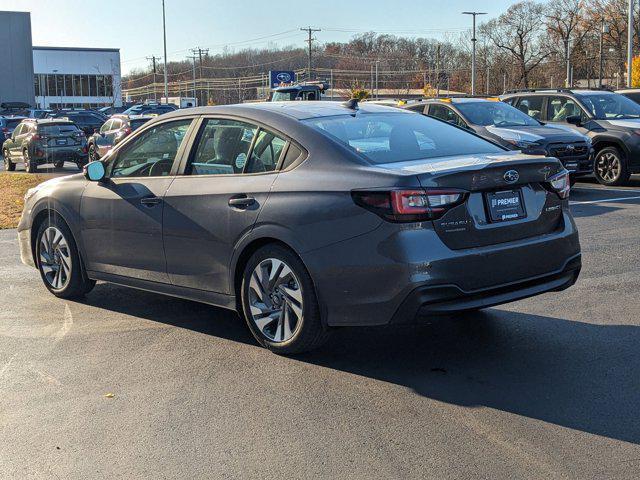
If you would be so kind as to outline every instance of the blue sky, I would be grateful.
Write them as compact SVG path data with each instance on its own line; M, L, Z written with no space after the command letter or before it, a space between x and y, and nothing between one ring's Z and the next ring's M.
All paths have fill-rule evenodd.
M471 26L471 18L460 14L464 10L488 11L487 19L498 15L516 0L351 0L270 1L260 0L165 0L167 19L167 47L169 60L181 59L190 54L187 50L196 46L210 49L210 53L221 53L226 44L228 49L238 50L248 47L264 47L270 44L304 46L305 33L297 29L310 25L324 30L315 35L320 42L346 41L358 32L371 31L407 36L423 36L443 39L448 35L456 36ZM146 57L152 55L162 56L162 19L161 0L3 0L0 4L2 10L31 11L33 45L121 48L122 72L147 65Z

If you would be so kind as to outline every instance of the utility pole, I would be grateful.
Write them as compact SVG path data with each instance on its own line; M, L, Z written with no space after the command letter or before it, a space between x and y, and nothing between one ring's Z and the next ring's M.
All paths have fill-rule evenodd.
M572 86L572 80L571 76L572 68L570 60L571 54L571 47L572 49L571 39L567 39L566 53L566 78L565 87L567 88L571 88Z
M199 58L199 77L202 81L203 75L203 58L202 60L203 54L208 56L209 49L203 49L199 47L195 47L194 49L191 49L191 51L194 55L197 54ZM208 104L208 97L207 99L207 103L204 103L204 102L203 98L200 98L200 100L199 105L204 104Z
M379 97L379 93L378 72L379 60L376 60L375 65L375 79L376 95L376 99L380 98Z
M628 0L628 16L627 49L627 87L631 89L632 83L632 71L633 49L633 11L635 0Z
M609 26L605 22L603 17L602 19L600 32L599 45L599 79L598 86L601 88L603 85L603 66L604 62L603 53L603 40L604 34L609 34Z
M193 96L195 100L196 98L196 61L197 57L195 56L189 56L186 58L192 59L193 63L192 68L193 66Z
M477 12L474 11L470 12L462 12L462 14L468 15L472 15L473 19L472 41L472 60L471 83L471 95L475 95L475 80L476 58L476 16L481 15L486 15L486 12Z
M321 29L315 29L310 27L304 28L300 28L301 31L306 31L308 34L308 38L306 41L308 44L308 80L312 80L312 43L314 39L312 33L321 31Z
M436 46L436 62L435 73L436 93L436 97L439 97L440 93L440 45L439 42Z
M163 22L163 34L164 56L164 92L165 102L168 102L168 83L167 60L167 54L166 31L165 8L165 0L162 0Z
M156 85L156 75L157 71L156 60L160 59L154 55L150 56L152 57L146 57L146 59L152 61L152 65L153 69L152 68L153 76L153 92L154 102L157 102Z

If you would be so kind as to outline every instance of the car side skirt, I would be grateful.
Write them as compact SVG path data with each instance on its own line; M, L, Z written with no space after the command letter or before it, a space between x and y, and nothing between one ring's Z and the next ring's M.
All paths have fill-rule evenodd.
M87 271L87 275L90 279L97 280L151 292L203 303L236 311L237 307L235 295L231 295L214 292L188 288L162 283L132 278L118 275L94 271Z

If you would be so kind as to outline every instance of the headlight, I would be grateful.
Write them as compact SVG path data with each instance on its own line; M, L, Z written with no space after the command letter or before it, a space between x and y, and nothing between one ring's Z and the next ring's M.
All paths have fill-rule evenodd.
M536 155L546 155L546 152L544 148L540 143L533 141L523 140L509 139L506 141L513 145L518 149L522 150L524 153Z

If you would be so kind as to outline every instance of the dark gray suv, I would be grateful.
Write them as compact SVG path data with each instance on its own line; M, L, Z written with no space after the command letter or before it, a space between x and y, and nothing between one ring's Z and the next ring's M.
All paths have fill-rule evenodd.
M558 90L530 90L511 92L500 98L536 119L547 123L568 126L591 138L595 153L594 174L598 181L605 185L623 185L627 183L631 174L640 173L640 105L625 96L606 90L556 89Z
M555 124L544 124L506 103L493 99L462 97L464 98L453 98L433 99L408 105L404 108L434 117L472 131L481 136L512 150L519 150L528 154L549 156L558 158L570 173L573 182L577 177L593 173L593 151L590 138L568 127Z
M38 268L47 289L64 299L85 294L100 280L200 301L240 311L259 344L279 353L301 352L321 344L332 327L412 322L418 317L479 309L571 286L579 276L581 257L577 230L568 208L569 175L558 160L509 151L447 123L391 107L331 102L275 102L189 109L168 113L145 124L100 160L87 165L84 173L48 181L28 192L18 231L23 262Z

